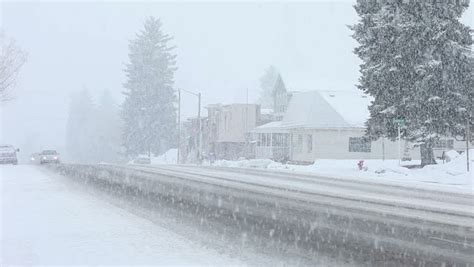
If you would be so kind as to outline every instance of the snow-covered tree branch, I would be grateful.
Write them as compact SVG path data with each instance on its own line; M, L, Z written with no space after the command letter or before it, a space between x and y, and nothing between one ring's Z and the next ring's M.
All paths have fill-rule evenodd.
M148 154L152 153L160 154L173 146L175 142L177 129L174 84L174 73L176 69L176 55L172 52L174 48L167 43L172 39L169 35L162 32L162 22L158 19L151 17L145 21L143 30L129 44L129 58L130 62L125 69L128 79L125 85L125 100L121 112L124 124L123 133L123 140L127 155Z
M3 32L0 32L0 102L4 102L12 99L12 92L15 85L21 68L27 60L27 54L17 45L13 39L8 39Z
M458 21L468 6L470 1L375 1L359 0L355 6L360 19L359 23L351 27L354 32L353 36L360 44L354 51L363 61L360 67L361 76L359 82L359 89L375 98L369 109L371 116L367 123L367 133L373 138L384 136L395 139L397 134L396 118L406 122L401 135L408 140L420 144L421 150L422 165L435 163L432 148L434 143L442 136L457 136L466 129L467 119L473 108L473 88L471 50L472 43L472 29Z
M260 87L261 91L260 92L259 103L261 104L262 108L272 108L274 103L274 90L275 86L279 73L277 69L273 66L269 66L265 71L265 72L260 79Z

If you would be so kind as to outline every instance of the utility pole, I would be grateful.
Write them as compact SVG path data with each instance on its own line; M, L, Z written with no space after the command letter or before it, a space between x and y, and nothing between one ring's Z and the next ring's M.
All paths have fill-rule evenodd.
M470 115L469 113L467 117L466 132L466 157L467 163L466 161L467 167L467 172L471 171L470 170L470 161L469 157L470 141Z
M398 151L399 167L401 164L401 160L400 149L401 137L400 128L400 124L398 124Z
M385 138L386 137L382 136L382 160L385 161Z
M201 142L202 144L202 134L201 115L201 93L195 93L184 89L180 89L179 92L179 102L180 102L181 96L181 91L183 91L187 93L195 96L198 97L198 133L196 138L196 142L197 148L196 146L197 152L197 157L198 163L200 163L201 157L201 153L202 147ZM182 104L179 104L179 110L181 106L181 105Z
M405 119L403 118L396 118L392 120L394 121L393 122L397 124L398 129L398 152L399 166L401 166L401 126L404 126L405 124Z
M249 158L250 153L249 144L248 140L250 136L248 134L248 108L249 104L248 95L248 86L246 89L246 99L245 116L245 131L244 136L246 145L245 146L245 157L248 158Z
M202 159L202 132L201 113L201 93L198 93L198 128L199 126L198 133L198 156L197 154L198 163L200 166Z
M178 89L178 119L177 117L178 125L178 137L177 154L177 162L175 163L179 164L180 162L180 153L181 135L181 127L180 123L181 105L181 91L182 90Z

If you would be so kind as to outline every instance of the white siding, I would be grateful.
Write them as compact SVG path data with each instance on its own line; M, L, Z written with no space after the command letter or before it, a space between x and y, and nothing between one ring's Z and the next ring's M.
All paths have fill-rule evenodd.
M222 111L218 113L217 122L217 140L211 140L217 142L232 142L243 143L246 141L245 134L252 129L256 127L259 111L259 106L252 104L247 105L245 104L230 104L222 107Z
M381 139L371 142L371 152L349 152L349 137L364 137L364 129L352 128L349 129L330 129L294 130L292 136L292 143L291 160L295 161L312 162L317 159L383 159L383 143L385 143L385 159L398 159L398 143L385 139L384 141ZM408 149L408 157L415 159L419 159L419 148ZM404 155L404 147L409 144L402 139L401 145L402 149L401 152L403 158ZM312 138L312 150L309 151L307 143L311 134ZM298 138L299 134L303 137L301 150L298 147Z

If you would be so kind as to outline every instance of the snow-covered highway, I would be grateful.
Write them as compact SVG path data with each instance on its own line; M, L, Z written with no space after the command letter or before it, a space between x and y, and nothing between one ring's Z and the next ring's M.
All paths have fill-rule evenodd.
M158 166L79 165L62 165L57 169L65 175L98 184L105 184L135 195L142 195L160 202L165 202L183 212L188 213L209 224L224 224L228 227L250 235L255 239L264 239L263 243L273 242L288 244L298 249L305 255L323 254L345 259L352 263L408 265L431 264L472 264L474 250L473 211L472 206L474 198L472 194L447 191L405 187L388 184L321 177L300 174L276 173L263 171L164 165Z
M182 236L105 201L98 196L64 181L64 177L58 176L43 168L23 165L24 166L0 166L1 192L1 242L0 265L92 265L100 264L127 265L155 264L168 265L239 265L243 263L236 259L211 249L206 248Z
M319 176L292 172L270 171L260 169L238 168L230 168L198 167L190 165L158 165L152 166L142 165L133 168L158 169L164 171L177 171L181 174L199 175L220 181L235 182L242 184L271 188L276 188L287 191L295 191L308 193L319 196L331 197L344 200L361 202L361 209L371 204L380 204L413 210L432 211L436 214L448 213L450 215L457 214L469 218L474 218L474 209L471 208L474 203L474 195L469 193L438 189L414 188L410 185L396 184L387 184L385 180L380 182Z
M391 183L322 177L311 175L260 170L168 165L151 166L139 165L86 165L62 164L49 168L30 166L1 166L2 204L1 264L115 264L248 265L367 265L473 265L474 241L474 197L471 193L408 187Z

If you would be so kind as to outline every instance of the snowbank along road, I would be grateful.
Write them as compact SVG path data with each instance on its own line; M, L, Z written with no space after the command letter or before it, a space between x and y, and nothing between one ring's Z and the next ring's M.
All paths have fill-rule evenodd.
M306 257L323 254L355 264L389 265L474 265L474 213L473 208L474 198L472 194L409 188L390 184L313 176L309 175L269 172L262 170L252 170L165 165L161 166L72 165L62 165L55 168L63 174L99 185L115 185L123 191L154 198L189 213L207 223L222 223L241 232L245 238L261 239L265 244L284 244L300 251Z
M0 166L1 192L1 237L0 266L17 265L94 265L98 264L127 265L159 264L166 265L243 265L241 261L204 247L180 235L120 208L110 204L86 190L63 183L64 177L59 177L40 167L28 166Z

